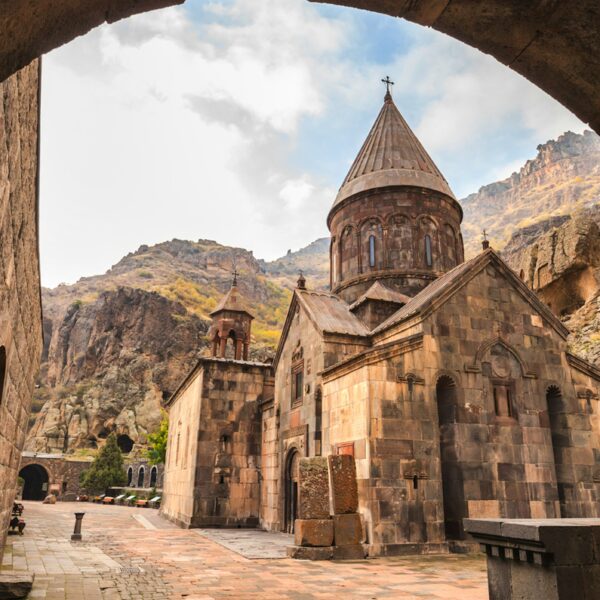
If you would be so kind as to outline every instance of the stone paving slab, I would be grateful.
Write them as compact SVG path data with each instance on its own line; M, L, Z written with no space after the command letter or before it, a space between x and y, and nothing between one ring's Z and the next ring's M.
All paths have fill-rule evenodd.
M290 534L261 531L254 529L196 529L191 531L195 532L248 559L283 559L287 557L286 552L287 547L294 544L294 536Z
M284 535L247 530L182 530L161 519L153 509L60 503L53 505L25 502L27 528L24 537L10 536L2 570L32 570L37 574L30 598L51 600L219 600L227 598L239 600L320 600L358 599L487 600L486 564L483 556L464 556L454 555L373 559L364 561L315 563L284 558L265 558L271 553L276 554L287 541ZM70 542L75 510L85 510L82 542ZM143 522L152 524L157 529L147 529ZM244 554L261 557L249 559Z

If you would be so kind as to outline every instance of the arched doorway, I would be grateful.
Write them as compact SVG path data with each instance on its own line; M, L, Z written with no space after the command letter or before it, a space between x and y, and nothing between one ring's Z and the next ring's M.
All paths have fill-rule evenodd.
M446 539L451 540L462 539L464 535L461 520L467 516L461 469L457 456L455 445L457 439L456 432L456 426L459 421L456 383L450 376L444 375L438 379L436 386L436 396L439 423L441 468L444 515L444 523Z
M138 472L137 487L140 488L144 487L145 471L144 466L140 467Z
M149 487L152 488L156 487L157 481L157 467L153 466L150 473L150 482Z
M129 467L127 471L127 486L131 486L132 485L133 475L133 471L132 467Z
M555 385L550 385L546 391L546 398L551 432L554 461L560 507L562 517L577 516L568 514L566 503L566 498L567 488L572 486L572 484L566 484L563 479L561 482L563 458L562 448L569 447L570 443L569 431L565 426L567 422L565 416L565 405L561 391L559 387Z
M292 449L288 454L286 462L285 477L285 483L284 530L288 533L294 533L294 522L297 517L298 493L299 453L296 449Z
M37 464L30 464L21 469L18 476L24 479L24 485L22 498L25 500L43 500L48 493L49 479L48 473L45 468Z

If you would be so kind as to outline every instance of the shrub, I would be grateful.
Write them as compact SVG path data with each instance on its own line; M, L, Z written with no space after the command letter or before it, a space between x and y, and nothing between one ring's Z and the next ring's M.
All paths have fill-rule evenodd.
M127 484L127 475L124 468L122 454L117 444L117 436L112 432L108 437L104 446L101 448L89 469L83 472L80 480L81 486L93 493L99 493L104 492L108 487L121 486Z

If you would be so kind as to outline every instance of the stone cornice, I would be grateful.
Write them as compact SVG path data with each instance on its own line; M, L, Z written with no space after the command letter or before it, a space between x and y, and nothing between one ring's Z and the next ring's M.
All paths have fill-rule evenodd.
M325 369L320 373L325 384L330 381L364 366L376 363L422 347L423 343L423 334L419 333L400 340L381 345L364 351L354 355L332 366Z

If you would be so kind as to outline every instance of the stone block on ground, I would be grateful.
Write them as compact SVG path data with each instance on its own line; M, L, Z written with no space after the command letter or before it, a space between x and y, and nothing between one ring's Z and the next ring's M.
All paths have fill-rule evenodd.
M333 545L334 531L333 521L330 519L309 519L311 520L296 519L294 526L295 544L299 546L328 547Z
M365 558L367 554L362 544L351 544L353 545L336 546L334 547L333 556L333 560L361 560Z
M298 517L301 519L327 519L329 515L329 480L327 459L324 457L315 457L313 458L301 458L299 462L299 480Z
M333 519L334 529L334 542L336 546L340 546L360 544L363 538L361 519L358 513L350 514L334 515Z
M355 462L354 457L350 455L337 455L328 457L329 467L331 482L333 506L333 514L339 514L356 513L358 509L358 493Z
M34 579L34 575L29 573L10 573L4 572L0 574L0 599L7 600L26 598L32 588Z
M291 558L303 560L331 560L334 552L334 547L313 547L291 546L287 548L287 555Z

